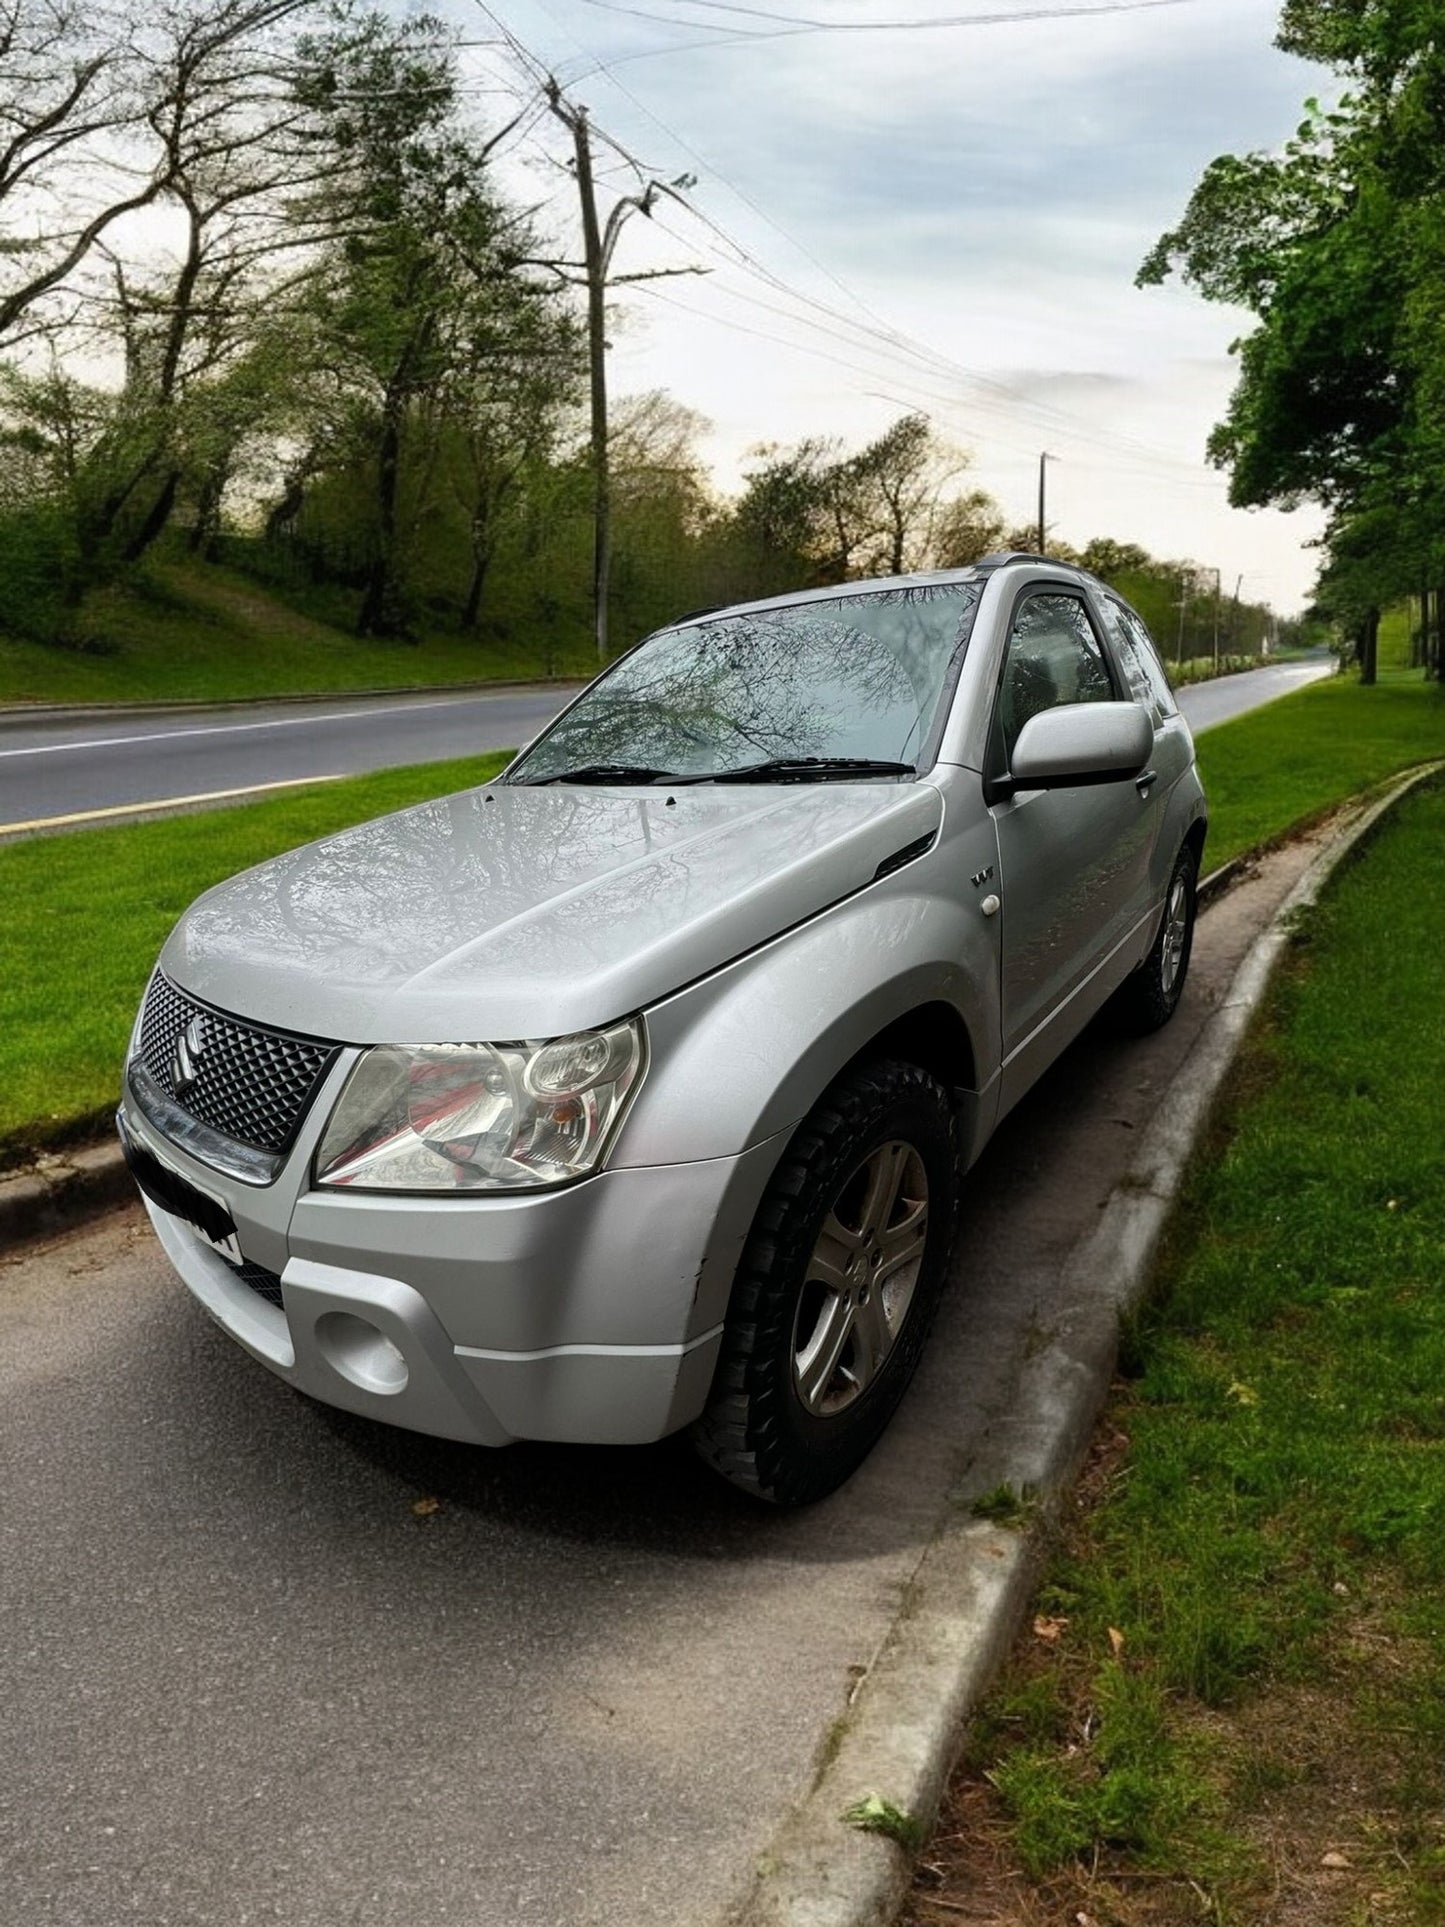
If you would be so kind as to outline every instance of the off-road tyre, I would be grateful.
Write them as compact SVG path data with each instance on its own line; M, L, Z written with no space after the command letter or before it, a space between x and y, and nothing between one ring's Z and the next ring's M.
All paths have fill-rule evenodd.
M831 1087L799 1128L763 1197L735 1279L717 1371L708 1405L693 1427L693 1441L703 1458L729 1481L765 1501L790 1508L819 1500L847 1479L872 1448L897 1407L921 1356L945 1278L955 1224L958 1175L955 1113L945 1088L917 1065L887 1059L848 1072ZM830 1214L847 1212L851 1186L865 1181L873 1160L900 1157L905 1170L927 1177L921 1255L895 1334L870 1381L845 1408L821 1416L807 1406L795 1367L800 1330L808 1311L803 1295L825 1289L809 1278Z
M1182 995L1190 961L1196 915L1196 881L1197 861L1192 847L1182 846L1172 871L1159 931L1145 961L1127 978L1111 1000L1110 1012L1120 1030L1135 1036L1146 1035L1163 1027L1173 1015Z

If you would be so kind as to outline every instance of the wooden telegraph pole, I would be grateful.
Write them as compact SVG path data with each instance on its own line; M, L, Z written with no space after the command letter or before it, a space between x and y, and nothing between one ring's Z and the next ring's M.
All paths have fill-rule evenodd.
M604 224L598 218L587 108L568 101L557 80L549 75L543 88L550 110L572 135L582 225L583 261L578 264L587 293L590 406L590 459L593 483L594 546L592 581L595 641L599 663L608 660L608 607L611 566L611 508L606 371L605 303L612 259L623 223L634 212L650 217L658 198L665 194L680 198L680 190L696 184L693 175L683 175L671 183L649 180L640 194L622 197L613 205ZM617 277L617 281L630 283L706 271L699 268L679 268Z

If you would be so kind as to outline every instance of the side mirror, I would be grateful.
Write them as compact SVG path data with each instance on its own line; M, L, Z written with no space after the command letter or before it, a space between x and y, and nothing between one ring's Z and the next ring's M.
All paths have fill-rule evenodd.
M1126 780L1141 773L1154 747L1154 729L1150 715L1143 705L1131 702L1067 704L1042 711L1027 720L1014 746L1006 792L1080 786Z

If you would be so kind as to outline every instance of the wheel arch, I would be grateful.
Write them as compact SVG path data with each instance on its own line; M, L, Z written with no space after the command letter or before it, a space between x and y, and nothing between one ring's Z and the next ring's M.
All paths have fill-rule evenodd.
M1183 844L1191 849L1195 861L1197 878L1202 869L1203 855L1208 827L1207 818L1201 814L1190 823L1183 838Z
M928 1070L956 1096L962 1146L971 1155L981 1135L979 1122L997 1083L987 1044L997 1027L997 959L988 925L940 899L900 896L888 906L856 904L684 992L648 1016L653 1060L613 1159L622 1165L734 1156L776 1136L779 1150L837 1077L866 1059L892 1055Z

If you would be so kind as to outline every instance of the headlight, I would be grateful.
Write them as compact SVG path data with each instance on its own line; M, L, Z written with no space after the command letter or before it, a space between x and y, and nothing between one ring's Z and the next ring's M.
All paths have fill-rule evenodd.
M548 1042L513 1045L430 1045L369 1048L355 1064L329 1121L316 1158L316 1181L321 1185L385 1191L489 1190L531 1188L561 1183L595 1170L641 1071L644 1045L639 1021Z

